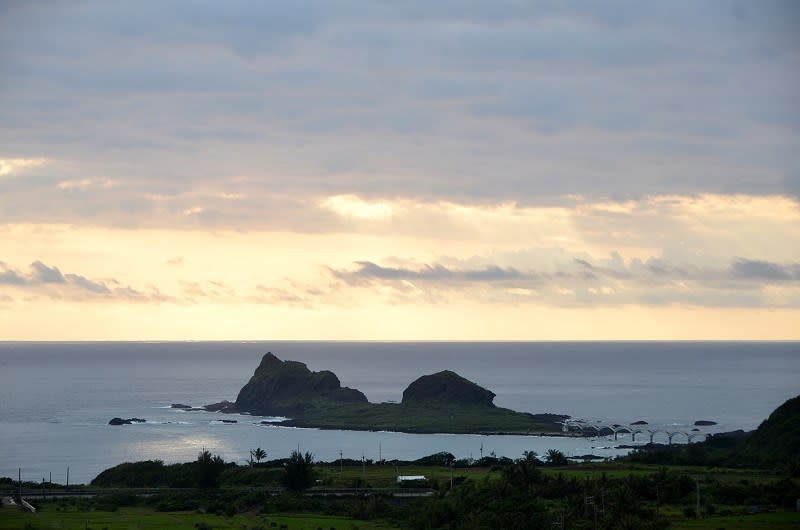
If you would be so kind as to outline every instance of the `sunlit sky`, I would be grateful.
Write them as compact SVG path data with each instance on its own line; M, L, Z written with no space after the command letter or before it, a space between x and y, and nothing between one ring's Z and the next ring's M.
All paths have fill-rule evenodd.
M800 339L800 4L790 1L637 2L418 2L400 2L14 2L0 2L0 340L368 339L405 340Z

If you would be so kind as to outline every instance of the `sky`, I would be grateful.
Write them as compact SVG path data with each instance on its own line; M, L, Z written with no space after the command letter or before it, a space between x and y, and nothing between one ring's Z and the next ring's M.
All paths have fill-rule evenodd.
M800 4L791 1L557 2L514 1L138 2L0 2L0 340L700 340L800 339Z

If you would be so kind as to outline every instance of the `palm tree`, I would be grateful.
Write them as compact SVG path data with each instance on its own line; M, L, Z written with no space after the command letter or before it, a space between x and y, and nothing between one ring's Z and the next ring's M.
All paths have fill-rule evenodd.
M267 457L267 453L261 448L259 447L255 449L250 451L251 456L251 460L253 458L258 462L259 462Z
M545 457L550 465L559 466L567 465L568 461L566 456L563 452L556 449L551 449L547 451L546 457Z
M209 451L204 448L198 455L197 462L197 484L202 488L212 488L217 486L219 475L225 466L224 459L219 455L214 455Z
M538 462L538 454L534 451L524 451L523 454L523 460L527 463L534 463L534 464Z

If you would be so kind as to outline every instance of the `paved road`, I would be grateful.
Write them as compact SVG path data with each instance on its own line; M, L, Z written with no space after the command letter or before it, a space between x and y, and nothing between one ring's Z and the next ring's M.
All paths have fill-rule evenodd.
M23 498L32 499L74 497L94 497L100 495L121 494L131 494L139 496L149 496L167 493L192 493L200 490L192 488L110 488L106 489L85 489L44 491L40 490L22 490ZM325 497L352 496L387 495L400 498L407 497L428 497L433 496L435 492L429 489L412 488L313 488L303 494L307 496L321 496ZM262 492L271 495L279 495L286 491L282 488L238 488L234 489L221 489L220 492ZM0 494L5 499L11 492L3 490Z

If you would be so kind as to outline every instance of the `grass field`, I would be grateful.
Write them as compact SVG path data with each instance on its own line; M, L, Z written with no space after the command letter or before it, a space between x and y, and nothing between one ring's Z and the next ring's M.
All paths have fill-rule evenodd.
M624 464L613 462L607 463L590 463L575 465L571 465L567 467L541 467L544 473L556 474L561 473L570 476L597 478L604 473L610 478L623 478L630 475L645 476L658 472L663 466L652 464ZM777 476L765 470L724 468L703 466L679 466L671 465L666 467L669 473L690 475L722 481L735 481L746 479L754 482L775 480Z
M334 464L315 467L319 478L326 486L341 487L351 487L356 479L362 478L370 487L397 487L396 478L397 474L406 475L424 475L428 480L449 481L450 470L443 466L405 466L397 468L389 465L368 465L363 470L361 466L344 466L341 471L339 467ZM647 476L656 473L663 466L644 464L625 465L617 463L588 463L561 467L539 467L546 474L562 474L568 477L589 478L596 478L605 473L608 478L624 478L630 475ZM761 470L703 467L669 466L669 473L679 473L722 481L735 481L747 479L755 483L764 480L775 480L775 475ZM459 477L477 479L487 476L499 476L499 472L493 472L488 468L455 468L452 475L457 480Z
M16 508L0 508L0 529L43 529L84 530L88 528L95 530L195 530L195 524L204 523L215 529L231 529L240 530L260 527L266 529L279 528L283 525L290 530L315 530L319 528L326 530L389 530L394 528L376 523L338 517L309 514L292 514L270 515L240 514L232 517L186 512L157 512L148 508L122 508L114 512L69 510L65 511L56 511L55 505L45 505L38 514L28 513Z
M442 466L405 466L397 468L387 465L380 465L366 466L365 471L359 466L344 466L341 471L339 467L332 465L330 466L318 466L315 470L325 486L336 487L352 487L357 479L362 479L369 487L384 488L395 488L399 486L396 481L397 474L404 475L424 475L428 480L441 481L449 481L450 475L450 470ZM467 478L480 478L490 473L489 468L475 468L461 469L457 468L453 470L454 480L460 477Z

